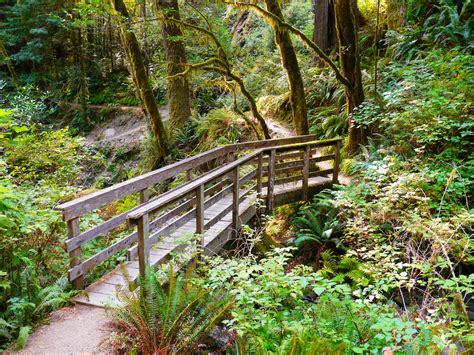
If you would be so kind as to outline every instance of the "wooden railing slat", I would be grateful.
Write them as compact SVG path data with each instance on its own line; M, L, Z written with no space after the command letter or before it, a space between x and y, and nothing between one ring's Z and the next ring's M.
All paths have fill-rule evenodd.
M236 167L256 157L260 152L256 152L248 155L224 166L223 167L196 179L171 191L168 195L163 195L138 209L132 212L128 216L129 220L133 220L138 219L141 215L152 212L160 206L162 206L174 201L180 196L196 189L199 185L207 183L227 173Z

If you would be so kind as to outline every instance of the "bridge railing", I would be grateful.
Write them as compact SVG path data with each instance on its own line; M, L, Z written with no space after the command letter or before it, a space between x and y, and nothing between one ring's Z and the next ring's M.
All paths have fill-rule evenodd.
M294 137L241 143L215 148L148 173L59 205L57 209L61 210L63 217L67 224L68 237L65 247L70 256L70 268L68 276L76 289L82 289L84 285L84 277L88 271L102 262L133 244L137 237L136 231L130 234L83 261L81 246L118 228L122 227L126 224L128 213L139 208L143 204L149 201L149 193L151 188L156 185L173 179L179 174L185 173L188 181L192 181L206 170L202 167L217 166L233 161L240 152L267 147L272 147L299 142L311 141L315 139L314 135ZM118 201L125 197L137 193L139 206L114 216L102 223L87 230L81 230L80 221L82 216ZM191 206L191 200L187 203L173 210L168 217L178 216ZM156 221L155 225L159 226L164 220L163 219Z
M178 228L195 218L194 233L201 235L202 247L205 248L204 233L227 214L232 212L232 231L236 234L240 228L239 211L240 204L248 195L255 193L257 198L265 197L267 210L273 210L274 194L275 186L287 183L301 181L301 198L307 201L309 193L309 179L315 177L332 175L331 182L336 183L338 179L340 139L322 141L313 141L274 147L261 148L162 195L156 199L145 204L128 214L129 223L137 226L137 246L131 249L133 257L138 254L140 274L144 275L146 269L149 265L151 245L158 242L161 236L166 235L170 230ZM182 204L192 203L195 207L163 228L153 231L156 222L150 222L150 215L161 210L167 211L170 204L173 204L180 200ZM206 208L226 195L231 195L231 201L227 204L223 204L218 213L206 221L205 214ZM334 160L332 168L320 170L316 163ZM321 147L334 146L334 152L326 155L319 155ZM159 218L169 218L166 213Z

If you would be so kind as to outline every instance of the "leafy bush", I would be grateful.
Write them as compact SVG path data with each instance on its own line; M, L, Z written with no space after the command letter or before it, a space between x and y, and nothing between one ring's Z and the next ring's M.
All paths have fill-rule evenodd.
M6 161L10 175L16 179L25 182L34 182L43 179L60 185L68 183L73 184L78 175L78 162L80 158L78 152L80 145L80 140L71 136L67 129L47 132L39 132L33 129L30 134L24 134L7 143L4 148L5 152ZM33 150L36 154L34 156L30 155Z
M398 317L396 312L390 306L371 302L367 299L353 298L351 289L348 285L324 278L307 267L301 266L286 272L285 267L291 256L290 249L276 249L258 261L251 258L225 260L221 258L214 258L209 261L205 286L213 292L223 288L234 297L235 306L232 310L232 319L226 322L232 329L236 330L239 337L235 347L241 353L263 353L292 354L292 350L302 354L333 352L360 353L371 351L378 351L385 346L396 347L405 353L414 353L425 350L436 351L437 347L435 336L426 324L402 319Z
M0 320L4 327L0 334L0 349L7 342L14 340L18 335L25 336L26 328L32 323L40 319L49 311L68 302L70 297L69 284L63 277L68 267L68 258L63 249L64 224L59 213L50 210L60 192L52 188L23 189L4 178L0 182L0 286L3 290L0 295Z
M72 292L65 276L69 264L68 257L63 248L65 236L65 225L59 212L52 210L58 201L75 189L67 185L75 182L79 171L77 165L80 140L72 137L66 129L55 131L39 131L32 126L28 127L17 122L11 111L0 110L0 151L5 154L0 155L0 170L2 174L0 181L0 287L2 291L0 295L0 348L4 348L8 342L15 341L19 347L25 342L32 325L53 309L68 303Z

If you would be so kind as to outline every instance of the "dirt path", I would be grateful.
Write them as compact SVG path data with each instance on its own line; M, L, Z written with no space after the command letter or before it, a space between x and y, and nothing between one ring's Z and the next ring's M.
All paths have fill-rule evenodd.
M274 120L268 117L266 118L265 118L268 127L273 138L282 138L295 136L295 132L293 131L289 128L281 123Z
M90 144L98 142L108 142L116 147L126 146L134 147L140 144L146 134L147 125L140 107L120 106L113 108L117 111L113 118L108 120L102 124L92 129L86 137L86 141ZM268 127L273 138L279 138L290 137L295 135L293 131L283 124L274 120L270 117L266 117ZM167 105L160 107L160 113L162 118L165 122L169 120L169 113L170 107ZM102 109L106 106L97 106L89 106L95 109Z
M105 347L104 341L111 334L112 330L108 324L109 320L106 315L104 309L80 305L76 305L58 310L51 313L48 319L50 323L38 327L29 338L25 348L19 352L19 354L28 355L36 355L43 354L54 355L83 354L102 354L109 353Z
M117 147L128 145L128 146L133 147L139 145L141 141L146 135L147 125L140 107L126 107L118 107L115 116L103 124L99 125L92 129L86 137L86 141L90 144L97 142L108 142ZM169 105L160 107L159 111L164 122L169 121Z

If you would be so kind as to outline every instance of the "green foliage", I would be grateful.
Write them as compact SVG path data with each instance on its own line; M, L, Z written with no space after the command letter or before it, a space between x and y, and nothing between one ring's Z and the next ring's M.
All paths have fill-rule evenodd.
M96 105L113 105L115 104L129 106L136 106L140 105L140 101L134 94L133 83L121 73L117 73L107 77L107 79L99 82L94 85L91 84L91 91L94 91L90 98L90 103Z
M296 224L297 233L297 237L295 241L296 246L300 247L304 244L310 242L314 242L325 245L330 241L338 246L340 245L337 235L341 227L337 218L338 211L331 202L332 195L328 192L323 192L316 195L315 196L312 203L302 208L298 213L299 217L294 218L294 224Z
M68 129L46 132L39 132L33 128L28 134L23 134L10 141L4 146L7 168L11 176L16 179L25 182L34 182L40 180L45 180L57 184L73 183L78 174L78 162L80 158L78 152L80 145L80 140L70 136ZM35 156L30 155L32 151L36 152Z
M32 62L38 64L48 65L52 64L53 58L53 47L61 31L61 20L60 13L52 0L27 0L12 5L2 9L6 20L0 28L0 36L5 42L7 48L13 47L17 47L15 53L11 55L11 59L16 63ZM56 14L55 18L50 15Z
M68 281L63 277L68 267L68 258L63 248L65 226L59 213L53 210L54 205L66 194L73 190L67 186L77 179L80 140L74 138L64 129L56 131L40 131L33 126L23 125L24 120L17 121L18 112L28 112L30 103L26 100L25 107L20 106L11 111L0 110L0 158L0 168L2 175L0 182L0 287L2 291L0 295L0 316L1 322L0 349L13 340L20 347L24 344L31 329L30 325L41 319L50 311L68 303L72 293Z
M217 324L227 311L230 306L229 299L220 292L213 297L203 288L193 283L189 272L184 275L176 275L171 264L167 272L166 285L158 273L149 272L139 284L140 289L133 292L124 291L119 294L119 298L123 306L113 310L113 316L120 331L129 337L131 350L146 353L191 353L196 349L198 341Z
M52 98L51 93L41 91L36 87L29 84L18 88L13 94L5 90L5 94L0 94L0 102L4 102L8 104L10 114L15 122L20 125L28 125L26 126L36 125L40 126L44 124L51 123L57 112L56 106L51 102ZM4 83L0 82L0 88L5 87Z
M209 262L205 284L208 289L213 292L223 288L233 296L235 305L232 311L232 319L227 322L231 329L236 330L239 337L235 346L235 353L278 354L290 354L294 352L304 354L333 352L356 353L378 351L386 346L396 347L405 354L438 349L431 331L427 325L421 322L416 323L398 318L396 312L387 305L379 305L364 299L352 298L349 285L326 279L303 265L286 272L285 267L291 256L290 249L276 249L257 262L254 258L232 259L212 258Z
M216 109L209 112L207 115L196 118L191 118L191 125L186 129L192 133L192 141L199 146L199 151L204 151L220 145L236 143L242 134L242 125L238 123L238 118L234 113L227 109ZM188 139L186 133L178 136L184 139Z
M339 261L331 250L326 250L321 253L322 267L319 271L320 274L328 278L333 278L337 282L345 282L355 287L364 286L368 286L371 281L371 277L364 269L365 265L355 258L345 256L341 259Z

